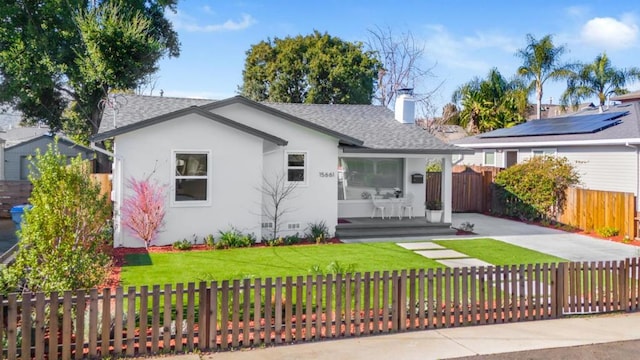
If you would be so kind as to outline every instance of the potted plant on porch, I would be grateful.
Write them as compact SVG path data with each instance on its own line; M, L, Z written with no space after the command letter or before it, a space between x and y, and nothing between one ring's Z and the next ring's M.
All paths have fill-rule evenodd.
M438 200L432 200L426 202L426 218L427 222L432 222L430 223L438 222L442 222L442 216L443 212L442 207L442 202Z

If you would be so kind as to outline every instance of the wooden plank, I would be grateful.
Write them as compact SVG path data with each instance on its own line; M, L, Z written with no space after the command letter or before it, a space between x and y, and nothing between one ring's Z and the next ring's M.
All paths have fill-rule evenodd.
M123 308L124 304L123 295L123 287L116 287L115 298L114 336L114 353L117 357L122 354L123 346Z
M282 318L283 310L282 305L283 307L282 290L282 278L277 278L275 284L275 330L274 328L275 336L275 343L279 345L282 341L282 327L283 323Z
M425 317L425 303L426 305L425 298L425 270L421 268L418 272L418 303L417 305L418 307L419 329L423 330L426 328ZM374 306L374 310L378 308Z
M504 293L503 289L504 283L502 282L502 278L504 275L504 268L499 265L495 267L495 323L501 323L505 322L503 308L505 304L504 299Z
M510 305L511 303L510 310L510 314L509 321L511 322L520 320L518 310L518 294L517 277L518 279L517 266L512 264L510 271Z
M322 303L323 287L323 279L322 275L317 275L315 281L316 297L315 306L316 304L315 319L315 334L314 338L316 341L321 339L322 331L323 301Z
M15 293L8 294L7 333L6 331L7 339L7 358L10 360L17 360L17 335L18 313L17 294ZM50 352L53 357L56 358L58 353L57 348L57 336L51 336L56 338L55 346L50 346ZM51 329L56 330L53 334L57 334L57 320L55 323L51 320ZM56 312L51 314L57 314L57 293L56 295ZM51 319L56 318L58 316L51 316Z
M138 350L139 354L147 354L147 343L148 321L148 286L145 285L140 287L139 306L139 343ZM176 324L177 328L180 325Z
M218 323L217 324L218 314L218 285L217 281L212 281L210 284L210 288L209 309L210 313L209 324L209 348L213 351L217 349ZM256 279L256 291L259 295L260 291L260 279ZM260 316L261 312L259 311L260 303L261 302L257 301L257 307L256 316ZM225 335L222 331L225 327L221 327L222 334ZM260 295L255 298L260 300ZM258 333L260 327L257 325Z
M372 323L373 329L373 333L376 334L381 333L382 329L381 317L387 310L380 307L380 299L381 295L380 288L381 277L379 272L375 271L373 274L373 302L372 306L373 312Z
M407 270L402 270L400 274L399 282L398 307L398 311L399 331L405 331L406 329L407 310L406 303L407 296L406 292L407 286Z
M519 280L518 278L519 290L519 313L520 311L519 318L521 320L526 320L526 282L525 269L525 265L520 265L518 270L518 274Z
M306 341L310 341L312 337L312 311L313 289L313 278L310 274L306 278L305 291L306 289L305 300L306 307L305 316L305 337L304 337Z
M232 329L231 335L232 349L237 349L239 346L239 326L240 306L239 302L240 288L240 281L237 279L232 281L232 319L231 323ZM282 296L280 292L281 290L281 280L279 277L276 281L276 343L280 343L280 328L282 321L282 313L281 306Z
M428 269L427 272L427 305L426 303L428 328L433 330L434 326L434 316L435 310L434 287L434 274L433 269Z
M20 310L21 333L22 337L21 346L21 355L22 359L31 359L31 352L32 316L32 308L31 304L32 298L32 293L28 292L23 292ZM70 358L70 338L68 343L63 342L63 358L67 359ZM63 315L63 331L71 332L70 326L65 328L64 326L67 322L67 318L71 320L70 311L68 315L65 308ZM65 334L63 332L63 340ZM68 356L64 356L65 352Z
M274 299L272 296L272 279L268 277L265 281L265 312L264 310L265 318L265 334L264 338L265 344L272 344L272 313L273 311L272 306Z
M361 336L361 274L356 272L353 284L354 292L354 310L353 308L354 316L354 336Z
M184 335L185 335L183 330L186 324L184 320L184 283L176 283L175 302L176 312L175 327L176 331L175 336L175 351L184 351ZM229 307L223 307L223 312L227 312ZM226 337L226 331L225 334Z
M389 332L389 305L390 307L389 298L389 291L390 279L388 270L383 272L382 281L382 332L385 333Z
M478 297L479 309L478 311L480 324L484 326L487 322L486 319L486 290L485 267L483 266L478 269Z
M171 351L171 334L172 312L172 284L164 284L163 299L164 310L163 323L163 338L162 336L163 350L166 351Z
M209 326L208 321L209 317L208 312L208 303L207 299L209 291L208 291L206 282L200 281L198 289L198 317L196 321L198 328L197 336L198 342L198 346L197 346L200 351L204 351L208 346L209 341L208 340L209 333L207 329ZM245 296L248 296L249 291L247 291ZM247 318L247 324L249 321Z
M542 314L543 304L545 300L542 296L542 281L541 264L535 264L534 271L535 284L534 288L535 293L534 297L535 301L534 307L535 311L535 320L539 320L542 319Z
M293 290L293 282L291 276L287 276L285 286L285 297L286 301L285 306L285 343L291 343L292 339L292 316L293 318L292 308L293 296L292 298Z
M493 266L488 266L486 269L486 283L487 305L486 309L487 315L487 322L492 324L495 323L495 319L494 292L494 281L493 281L495 273Z
M251 347L250 336L250 324L251 316L250 312L251 300L251 286L250 279L244 279L243 290L242 294L243 296L243 312L242 321L243 325L242 340L242 346L246 348ZM288 296L288 303L290 303L290 299Z
M159 350L160 338L160 285L153 285L152 290L152 310L151 333L151 353L157 354Z
M195 284L191 282L187 286L187 350L190 352L195 349Z
M135 352L135 340L136 318L136 287L129 287L127 295L127 320L126 343L126 355L130 357L134 356ZM92 313L90 310L90 319ZM91 347L89 347L89 351L91 351Z
M298 276L296 280L296 303L295 314L296 318L295 329L295 340L299 341L303 340L302 333L303 324L304 304L303 298L304 280L303 276Z
M526 301L527 307L526 311L527 319L530 321L534 319L534 283L535 281L533 273L533 264L528 264L526 268L526 283L527 288Z
M558 311L559 305L558 294L558 290L562 288L558 282L559 273L559 269L557 268L555 262L550 265L549 283L550 281L550 306L551 304L550 314L549 318L553 319L558 318Z
M343 287L342 285L343 281L342 274L338 273L335 280L335 292L336 296L335 307L335 315L336 319L335 323L336 331L336 337L342 337L343 315L342 311L343 297L342 295L343 291Z
M63 297L63 313L62 320L63 318L62 331L62 359L71 359L71 351L72 319L71 313L72 305L72 299L73 295L72 291L65 291ZM23 333L23 344L25 340ZM24 359L30 358L28 357L22 357Z
M345 337L351 337L353 333L351 329L352 323L352 300L353 302L352 295L352 274L345 274L345 296L344 307L345 329Z
M333 331L334 316L335 314L333 310L333 287L334 283L332 274L326 274L326 304L325 308L326 310L325 335L327 338L331 338L335 335Z
M466 325L471 324L471 320L469 317L469 276L469 271L468 267L464 267L461 271L462 281L462 325Z
M452 275L451 272L451 268L446 268L444 274L445 291L444 292L444 303L443 301L444 309L444 327L449 327L453 325L451 320L452 315L451 310L453 305L452 302L452 283L451 279Z
M46 325L45 308L45 294L41 292L35 293L35 318L33 326L34 327L35 353L35 359L43 359L45 354L45 329ZM76 334L83 334L77 330ZM2 300L0 297L0 304L2 304ZM0 319L0 324L2 324L2 319ZM83 336L76 336L81 338ZM2 337L0 334L0 340ZM76 352L77 354L77 347Z
M84 335L84 324L85 320L84 317L87 305L87 302L85 290L81 289L76 292L76 349L75 358L80 359L84 358L84 344L85 340Z
M392 332L398 332L399 315L398 311L399 301L400 301L398 297L399 293L398 289L399 283L399 277L397 271L393 271L391 275L391 324L392 324L391 328Z
M110 288L103 288L102 310L101 329L102 330L100 346L100 352L102 356L108 356L110 352L110 345L111 305L111 295Z
M470 294L469 292L471 310L470 308L471 318L471 324L474 325L478 324L478 305L477 296L478 292L477 285L478 276L477 267L474 266L470 268Z
M98 344L97 346L98 332L98 296L97 289L90 289L89 304L89 340L88 353L90 358L97 357L98 351L97 353ZM135 313L132 313L133 317L135 321Z
M371 281L371 274L368 272L364 273L363 286L364 286L363 291L363 319L364 335L370 335L372 331L370 327L371 325L371 309L370 305L371 295L371 287L370 289ZM411 304L415 304L415 297L413 303ZM329 296L326 297L329 298Z

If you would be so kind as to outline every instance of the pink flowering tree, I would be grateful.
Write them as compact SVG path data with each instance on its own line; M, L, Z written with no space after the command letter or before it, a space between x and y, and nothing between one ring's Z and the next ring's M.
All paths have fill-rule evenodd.
M124 227L135 237L143 241L146 248L156 239L159 232L164 223L165 210L164 201L164 194L166 186L160 185L147 179L141 180L137 180L132 178L128 180L128 185L133 191L133 195L124 200L122 208L122 217Z

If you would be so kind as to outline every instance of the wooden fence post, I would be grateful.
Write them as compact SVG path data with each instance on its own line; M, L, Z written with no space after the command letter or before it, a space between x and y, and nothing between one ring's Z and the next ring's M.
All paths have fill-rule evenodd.
M564 307L566 300L565 286L566 276L566 271L567 263L562 262L557 265L555 276L555 285L554 283L555 291L555 303L552 305L555 309L555 318L559 318L562 317L564 311Z

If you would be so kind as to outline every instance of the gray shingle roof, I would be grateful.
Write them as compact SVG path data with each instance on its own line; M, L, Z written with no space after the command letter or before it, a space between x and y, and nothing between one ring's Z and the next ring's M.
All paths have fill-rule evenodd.
M456 153L465 150L456 146L447 144L439 140L420 127L412 124L402 124L396 121L392 111L382 106L366 105L327 105L270 103L266 102L262 104L274 109L340 134L363 141L362 148L375 151L389 150L399 152L405 151L409 152ZM122 95L119 100L120 105L116 115L117 128L129 125L190 106L201 106L209 104L215 107L215 100L127 95ZM99 133L103 133L113 129L113 113L109 110L105 110Z
M613 112L623 112L627 111L630 113L620 118L621 123L594 133L554 135L534 136L482 138L478 136L474 136L454 141L454 143L463 146L487 144L502 144L548 142L561 142L588 141L595 140L606 143L607 139L613 141L620 139L638 139L640 142L640 102L629 103L610 106L606 111ZM583 109L577 112L569 114L565 116L576 115L598 114L598 107L591 109Z

